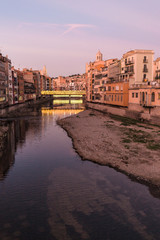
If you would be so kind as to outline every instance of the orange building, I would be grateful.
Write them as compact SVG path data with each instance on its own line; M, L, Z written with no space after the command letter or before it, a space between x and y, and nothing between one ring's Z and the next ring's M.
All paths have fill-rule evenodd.
M94 89L93 91L94 85L94 81L95 71L100 71L105 65L105 61L103 61L103 56L101 52L99 50L98 53L96 55L96 61L92 62L86 64L86 97L87 101L91 101L94 100Z
M87 101L114 105L126 107L128 106L128 93L129 83L124 81L119 81L120 71L120 61L117 60L119 59L109 59L105 61L102 60L102 55L99 50L96 56L96 61L92 63L90 63L86 65L87 85Z
M25 100L37 99L36 98L36 90L34 82L34 75L32 69L28 70L29 69L23 69L24 86Z
M94 102L114 105L119 106L127 107L128 105L129 95L128 91L129 87L129 82L116 82L114 83L108 83L104 86L106 87L100 87L99 89L99 93L97 93L95 94L95 98Z

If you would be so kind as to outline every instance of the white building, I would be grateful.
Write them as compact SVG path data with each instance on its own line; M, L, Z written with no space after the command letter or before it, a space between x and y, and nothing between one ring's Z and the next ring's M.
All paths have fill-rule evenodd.
M133 50L124 54L121 60L121 72L120 76L121 80L128 81L129 81L129 85L131 86L134 84L141 84L144 82L148 82L153 81L153 63L154 51L150 50Z

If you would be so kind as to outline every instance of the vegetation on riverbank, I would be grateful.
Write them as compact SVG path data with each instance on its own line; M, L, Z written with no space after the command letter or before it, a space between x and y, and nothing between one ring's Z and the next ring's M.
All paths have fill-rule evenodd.
M160 132L159 127L142 123L132 119L111 115L111 116L92 110L87 110L79 114L58 121L58 124L62 126L68 133L71 138L72 136L74 147L82 158L96 162L100 164L111 166L121 171L142 181L150 183L160 187L160 162L159 158L160 148Z

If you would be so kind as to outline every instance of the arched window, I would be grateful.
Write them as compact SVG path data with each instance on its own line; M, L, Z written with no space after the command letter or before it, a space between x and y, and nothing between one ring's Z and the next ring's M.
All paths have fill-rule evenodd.
M151 101L154 102L155 102L155 93L153 92L151 96Z

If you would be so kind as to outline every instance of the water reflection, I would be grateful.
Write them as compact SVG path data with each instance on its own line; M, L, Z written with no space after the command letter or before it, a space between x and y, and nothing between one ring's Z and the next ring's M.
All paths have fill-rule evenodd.
M106 177L107 172L102 169L97 169L90 165L86 165L82 172L79 169L73 170L63 167L56 169L51 173L49 178L50 182L50 185L48 189L48 202L50 213L49 223L52 229L52 234L58 239L77 239L71 237L76 235L78 239L107 239L106 236L111 237L108 239L154 239L151 233L148 233L146 224L142 221L146 218L145 210L138 213L138 208L141 207L141 203L136 202L137 206L134 206L134 200L130 198L131 194L131 189L126 189L111 178ZM138 188L136 193L140 196L139 188ZM97 225L102 230L97 229ZM116 230L119 229L118 236ZM125 187L129 187L126 184ZM70 227L70 232L68 231Z
M51 106L46 106L42 108L42 115L38 117L17 120L7 123L9 127L9 131L7 136L8 144L0 161L0 167L1 179L4 179L0 183L0 221L1 225L0 232L0 240L36 240L34 239L42 240L71 240L83 239L102 240L124 240L159 239L160 203L158 190L150 189L151 193L159 198L152 197L147 187L138 183L132 181L126 176L108 167L95 164L91 162L81 160L72 147L72 143L63 129L56 125L56 119L80 112L85 107L79 105L79 110L75 104L71 110L68 104L55 109ZM9 169L13 170L7 175Z
M14 121L6 122L5 124L8 129L8 130L6 133L6 137L3 141L4 148L1 150L0 155L0 180L3 180L6 176L10 168L14 163L15 159L15 154L17 146L18 141L19 142L21 146L22 146L26 136L26 132L28 128L28 127L23 120L18 120L20 121Z
M84 110L82 109L42 109L42 116L48 115L57 116L57 117L62 116L60 117L65 116L63 117L68 116L79 113L80 112Z
M55 99L57 100L53 100L53 104L55 105L64 104L83 104L83 99L69 99L71 100L67 99L69 100L65 99Z

